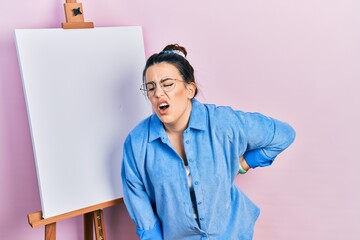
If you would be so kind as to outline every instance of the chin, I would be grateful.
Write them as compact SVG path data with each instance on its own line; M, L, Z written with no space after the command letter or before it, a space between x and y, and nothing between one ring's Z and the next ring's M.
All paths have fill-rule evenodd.
M171 124L172 122L172 120L167 117L161 116L158 115L159 118L163 124Z
M173 119L169 116L165 116L157 114L157 115L162 123L164 124L171 125L173 123Z

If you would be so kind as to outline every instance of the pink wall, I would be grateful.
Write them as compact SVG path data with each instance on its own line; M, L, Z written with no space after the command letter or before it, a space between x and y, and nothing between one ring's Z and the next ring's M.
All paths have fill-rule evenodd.
M83 0L86 20L93 21L96 26L143 25L146 50L148 55L159 50L168 43L178 42L188 48L189 58L196 70L196 74L201 90L200 101L229 105L248 111L258 111L290 122L297 131L297 138L293 146L278 158L277 162L269 168L257 169L238 179L238 185L261 207L262 212L256 227L255 240L273 239L282 240L317 240L360 239L360 189L357 185L360 181L360 160L357 156L360 114L360 96L360 4L358 0L264 1L192 1L188 0L173 2L164 0L118 1L111 0L95 1ZM2 239L43 239L43 228L32 229L27 225L26 214L41 209L39 197L27 117L13 35L14 28L50 28L59 27L64 18L62 6L63 1L34 1L9 1L2 3L0 10L0 201L2 216L0 220L0 235ZM135 229L123 205L105 211L109 239L135 239ZM81 217L58 223L58 239L82 239L82 228Z

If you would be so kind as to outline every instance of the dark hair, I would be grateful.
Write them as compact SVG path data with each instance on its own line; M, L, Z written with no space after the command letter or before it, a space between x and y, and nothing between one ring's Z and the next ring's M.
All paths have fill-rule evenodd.
M183 78L184 82L188 83L195 83L194 69L193 68L186 58L187 52L185 48L177 44L170 44L165 47L160 53L152 54L147 61L145 67L143 71L143 81L145 84L145 78L147 69L153 65L164 62L171 64L176 67ZM197 87L195 91L194 98L197 94L198 90L197 91Z

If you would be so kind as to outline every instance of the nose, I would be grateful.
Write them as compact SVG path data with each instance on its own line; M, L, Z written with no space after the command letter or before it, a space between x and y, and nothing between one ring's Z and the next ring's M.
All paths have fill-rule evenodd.
M160 85L161 84L157 83L154 94L154 96L159 97L164 95L164 91Z

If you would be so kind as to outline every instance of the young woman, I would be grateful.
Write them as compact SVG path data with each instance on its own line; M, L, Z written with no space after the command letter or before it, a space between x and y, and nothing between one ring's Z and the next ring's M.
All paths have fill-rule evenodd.
M167 239L171 240L214 239L235 239L248 240L252 239L255 222L259 214L259 208L233 183L238 173L244 174L251 168L261 167L270 165L278 154L288 147L295 139L295 132L288 124L260 114L237 111L229 107L220 107L209 104L203 104L194 98L197 92L193 68L187 60L185 48L178 45L168 45L159 53L152 55L147 61L143 74L143 84L141 89L146 95L151 103L154 113L144 120L131 131L124 144L122 175L124 200L130 215L137 227L137 233L141 239Z

